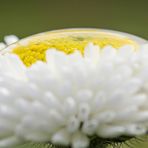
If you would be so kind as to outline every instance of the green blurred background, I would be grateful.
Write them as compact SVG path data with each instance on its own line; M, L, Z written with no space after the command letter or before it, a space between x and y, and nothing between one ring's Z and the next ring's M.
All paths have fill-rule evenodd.
M148 30L147 32L148 24L148 0L0 0L0 40L5 35L11 34L15 34L21 37L25 37L29 35L45 31L62 28L85 27L92 27L112 29L132 33L148 39Z
M22 38L34 34L55 29L67 28L82 27L90 27L110 29L117 30L134 34L142 37L148 39L148 0L0 0L0 40L3 40L4 35L14 34ZM131 144L133 148L148 148L148 143L146 139L141 144L137 144L133 141L134 145ZM32 146L26 145L25 148L31 148Z

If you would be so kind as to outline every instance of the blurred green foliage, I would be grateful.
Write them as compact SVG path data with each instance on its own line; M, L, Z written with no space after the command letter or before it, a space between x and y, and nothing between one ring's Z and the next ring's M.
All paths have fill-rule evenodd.
M0 40L4 35L11 34L15 34L22 38L33 34L45 31L56 29L64 28L83 27L91 27L111 29L116 30L123 31L138 35L148 39L148 30L147 32L148 21L147 17L148 11L147 7L148 5L148 0L0 0Z
M147 138L137 138L139 139L134 139L130 141L126 142L126 144L122 144L121 146L120 143L118 147L117 145L117 148L147 148L148 146L147 141L146 143ZM29 143L31 144L25 144L21 146L16 147L19 148L56 148L51 146L50 145L46 145L46 146L42 144L36 145L38 144L33 144ZM107 147L110 148L115 148L115 147L109 146Z
M147 17L148 13L148 0L0 0L0 40L2 40L5 35L11 34L15 34L21 38L37 33L51 30L56 29L66 28L83 27L90 27L110 29L117 30L134 34L148 39L148 21ZM143 140L146 142L140 142L139 141L137 145L136 142L131 142L134 144L130 144L134 148L147 148L148 144L147 140ZM29 145L19 146L19 148L31 148L34 146L30 144Z

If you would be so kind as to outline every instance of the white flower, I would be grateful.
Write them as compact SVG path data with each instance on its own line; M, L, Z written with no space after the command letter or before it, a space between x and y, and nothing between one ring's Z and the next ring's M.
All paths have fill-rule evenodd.
M18 41L19 40L17 36L13 35L7 35L9 36L5 36L4 40L5 42L6 43L0 42L0 51L4 49L5 47L6 49L6 46L14 43Z
M7 35L9 36L5 36L4 39L5 43L8 45L12 44L18 41L19 40L17 36L13 35Z
M4 49L6 46L4 43L0 42L0 50Z
M47 63L40 61L27 68L16 55L8 53L0 56L0 139L0 147L10 147L27 141L40 142L50 142L63 145L72 145L73 148L86 148L89 144L89 136L96 135L103 138L114 138L122 135L135 136L145 134L148 129L148 45L144 45L135 51L132 46L127 45L117 50L110 46L107 46L100 50L100 48L90 43L85 49L83 57L79 51L77 51L69 55L51 48L46 54Z

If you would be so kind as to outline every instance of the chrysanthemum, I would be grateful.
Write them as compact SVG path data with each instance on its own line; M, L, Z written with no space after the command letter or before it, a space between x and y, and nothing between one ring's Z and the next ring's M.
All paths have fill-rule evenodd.
M73 148L85 148L91 145L103 144L108 142L117 141L124 141L132 137L146 134L148 130L148 47L145 40L125 34L102 30L88 30L78 29L76 30L65 30L46 33L41 34L24 39L1 50L0 61L0 148L9 147L27 142L44 143L51 143L56 145L69 146ZM14 35L9 38L4 38L8 44L16 41L17 39ZM4 48L4 44L0 43L0 47Z

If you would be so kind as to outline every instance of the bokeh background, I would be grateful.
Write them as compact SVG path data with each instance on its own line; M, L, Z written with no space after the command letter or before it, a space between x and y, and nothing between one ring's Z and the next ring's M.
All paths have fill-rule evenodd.
M126 32L140 36L148 40L148 0L0 0L0 39L2 42L4 35L14 34L22 38L34 34L55 29L67 28L82 27L90 27L110 29ZM146 138L143 142L132 142L133 144L129 144L134 148L148 148L148 143ZM28 148L33 147L28 145L23 147Z
M2 39L4 35L15 34L22 38L33 34L45 31L56 29L64 28L83 27L89 27L104 28L116 30L123 31L138 35L148 39L148 0L0 0L0 39Z

